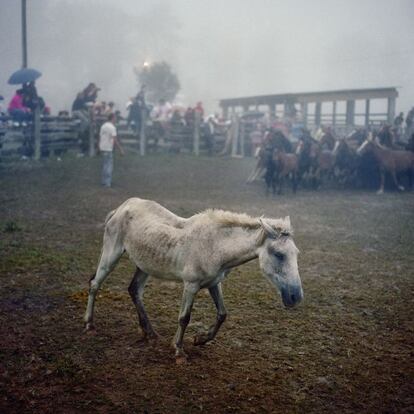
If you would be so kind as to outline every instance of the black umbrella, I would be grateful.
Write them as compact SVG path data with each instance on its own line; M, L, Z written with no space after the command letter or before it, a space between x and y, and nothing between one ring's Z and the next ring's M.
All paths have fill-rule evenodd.
M41 76L40 72L34 69L30 68L22 68L13 73L10 77L8 81L9 84L23 84L29 82L34 81Z

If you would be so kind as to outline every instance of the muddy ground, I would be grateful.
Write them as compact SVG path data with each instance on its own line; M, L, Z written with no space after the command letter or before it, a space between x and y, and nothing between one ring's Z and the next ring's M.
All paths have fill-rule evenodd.
M262 184L245 185L244 181L252 166L252 160L153 155L143 158L130 155L116 159L114 187L106 190L99 186L100 160L70 157L33 164L1 165L0 173L0 413L7 413L300 413L414 413L413 310L414 264L414 193L390 193L378 196L371 192L326 190L317 192L301 191L295 196L289 192L277 198L265 198ZM98 296L96 315L97 335L84 335L82 319L87 295L88 279L95 269L100 251L104 218L109 211L131 196L154 199L184 217L209 207L274 217L289 215L295 228L295 241L301 251L299 264L305 295L304 303L295 310L284 310L279 296L261 275L256 261L235 269L224 283L224 294L229 316L214 342L202 347L192 346L192 337L207 327L216 316L209 295L202 293L197 297L185 344L189 357L189 364L176 365L170 344L176 328L182 286L172 283L149 281L145 296L148 312L162 339L154 343L143 343L134 308L127 292L134 266L124 257Z

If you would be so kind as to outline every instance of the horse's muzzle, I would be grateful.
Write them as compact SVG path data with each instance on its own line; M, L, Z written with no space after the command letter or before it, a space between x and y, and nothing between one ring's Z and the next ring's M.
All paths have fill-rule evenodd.
M301 302L303 298L303 291L301 286L299 285L293 285L295 286L290 285L282 288L281 291L282 300L285 307L290 308L294 307L295 306Z

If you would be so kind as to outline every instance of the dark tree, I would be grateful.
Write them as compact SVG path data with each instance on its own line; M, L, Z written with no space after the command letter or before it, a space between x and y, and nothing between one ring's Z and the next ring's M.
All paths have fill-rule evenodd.
M169 101L173 101L180 89L180 84L177 76L172 70L169 64L165 62L157 62L144 67L140 70L136 70L136 72L140 85L146 85L146 93L147 101L155 103L162 99Z

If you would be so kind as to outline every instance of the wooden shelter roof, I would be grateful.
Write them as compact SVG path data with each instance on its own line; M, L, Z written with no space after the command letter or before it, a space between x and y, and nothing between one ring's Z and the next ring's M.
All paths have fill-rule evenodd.
M353 89L313 92L295 93L264 95L234 98L222 99L219 101L220 107L225 107L249 105L265 105L282 104L287 102L291 103L322 102L342 101L351 100L379 99L384 98L394 98L398 97L398 92L396 87L387 87L383 88Z

